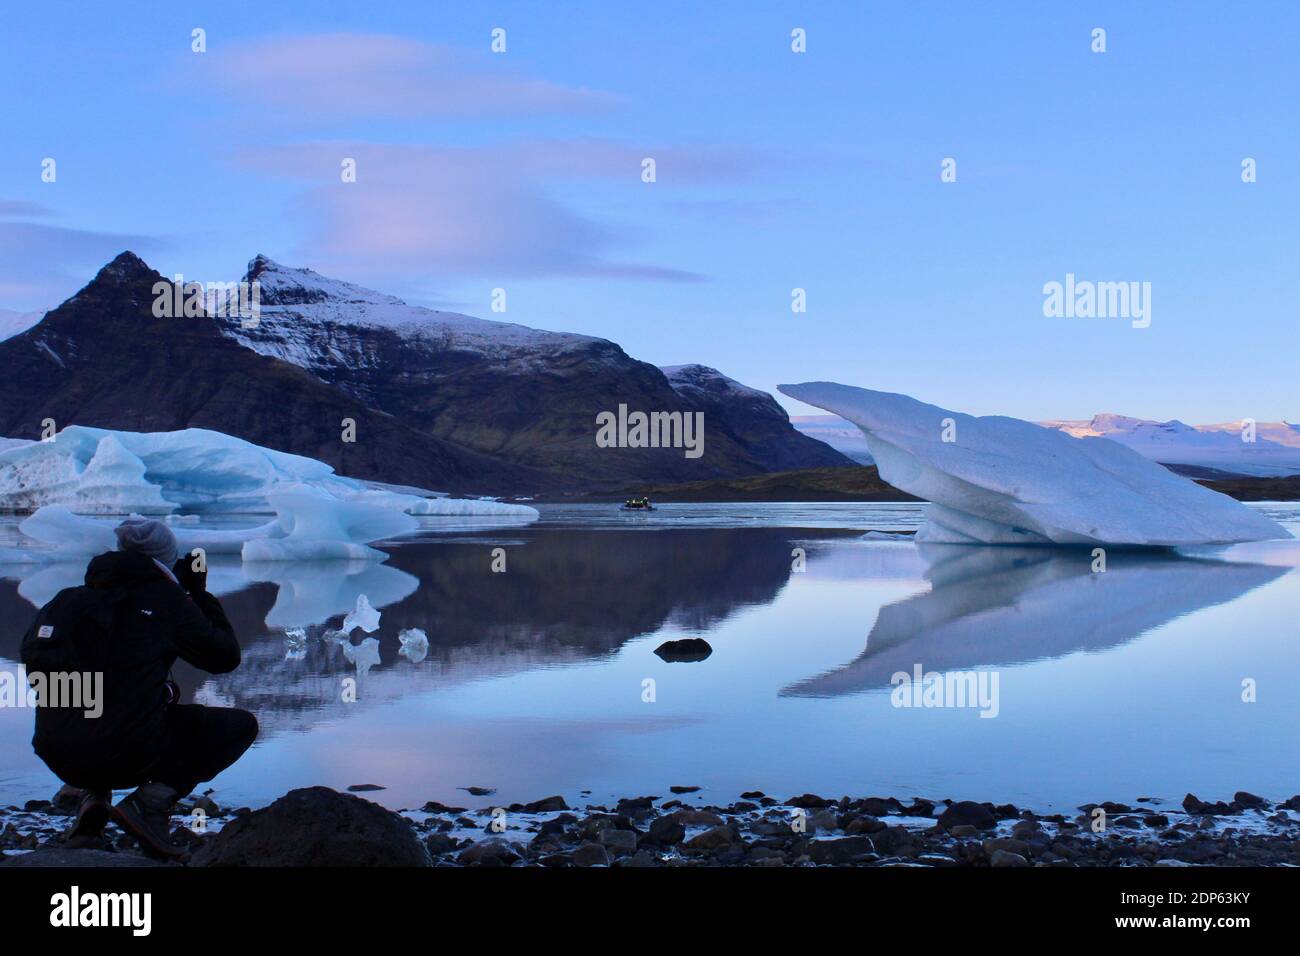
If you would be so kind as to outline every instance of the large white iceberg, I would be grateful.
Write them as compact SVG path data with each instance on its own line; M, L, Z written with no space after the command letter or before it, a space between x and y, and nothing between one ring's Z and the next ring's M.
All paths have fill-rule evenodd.
M784 394L840 416L861 428L883 480L932 503L917 540L948 543L1173 546L1243 542L1292 537L1281 525L1244 505L1175 474L1126 447L1104 438L1077 438L1024 421L1002 416L975 417L923 403L907 396L823 382L779 386Z
M480 499L456 499L337 476L330 465L310 458L278 452L216 431L197 429L158 433L135 433L70 425L48 442L17 443L0 449L0 511L34 512L18 526L25 536L45 547L32 553L60 561L114 549L116 515L154 514L172 521L181 552L199 548L210 554L241 554L245 561L376 560L385 555L367 544L407 534L420 528L419 516L450 517L479 516L527 523L539 517L535 508ZM190 527L198 514L223 516L274 513L275 518L241 527ZM8 549L0 555L0 563L14 560Z
M531 507L478 499L453 499L430 492L422 495L336 475L331 465L308 457L276 451L214 430L192 428L169 432L141 433L72 425L57 433L50 441L24 442L0 447L0 511L31 512L45 505L59 504L78 514L166 514L181 510L206 513L269 513L277 510L270 497L288 486L315 488L339 500L355 501L413 514L537 517L537 511Z

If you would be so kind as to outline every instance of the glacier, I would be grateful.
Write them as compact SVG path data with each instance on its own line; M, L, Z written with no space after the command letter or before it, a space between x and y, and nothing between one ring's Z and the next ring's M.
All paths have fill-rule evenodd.
M9 442L0 447L0 511L32 514L18 525L23 534L46 548L26 560L47 552L54 561L100 553L116 547L112 529L121 515L157 515L172 523L182 553L199 547L212 554L240 554L248 562L314 560L376 560L385 556L367 543L408 534L421 527L421 518L478 516L529 524L539 516L533 507L480 499L454 499L431 492L422 494L336 475L330 465L307 457L279 452L216 431L194 428L171 432L139 433L70 425L46 441ZM246 514L275 514L273 519L247 527L224 529L190 527L201 516L236 516ZM18 559L9 548L0 553L0 562L11 563Z
M926 523L916 540L940 543L1016 545L1101 545L1161 547L1220 544L1290 538L1290 533L1276 522L1231 499L1177 475L1125 446L1105 438L1078 438L1025 421L1003 416L975 417L921 402L908 396L825 382L779 385L781 393L844 418L862 430L881 477L894 486L929 501Z

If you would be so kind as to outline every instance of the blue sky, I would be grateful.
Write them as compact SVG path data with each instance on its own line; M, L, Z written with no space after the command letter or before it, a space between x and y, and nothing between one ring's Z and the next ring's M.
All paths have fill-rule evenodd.
M492 288L507 289L510 321L607 337L656 365L701 361L759 388L819 378L899 392L966 412L1077 419L1101 410L1189 422L1300 419L1296 342L1300 204L1300 66L1294 53L1300 6L1279 1L1236 6L1208 3L420 3L136 4L130 9L58 2L10 7L0 68L0 307L26 309L56 305L121 248L133 248L161 271L203 281L236 279L256 252L428 304L488 316ZM1086 280L1151 282L1151 327L1137 330L1125 319L1045 318L1042 286L1069 273ZM357 183L340 182L339 162L357 159ZM807 289L807 313L790 312L792 288ZM792 28L807 30L807 53L790 51ZM657 182L641 182L640 160L656 158ZM206 29L207 53L190 52L193 28ZM1258 182L1241 182L1243 158L1257 160ZM506 54L489 50L494 27L506 29ZM940 162L956 159L957 182L940 182ZM41 182L43 158L57 160L57 181ZM1106 53L1091 52L1093 28L1106 29Z

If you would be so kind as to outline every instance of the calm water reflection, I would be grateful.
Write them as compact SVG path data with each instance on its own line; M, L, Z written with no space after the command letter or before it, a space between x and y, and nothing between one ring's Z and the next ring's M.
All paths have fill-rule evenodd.
M1105 573L1093 573L1088 552L917 546L908 541L866 541L856 529L916 527L916 506L863 506L683 506L645 521L619 522L602 510L550 509L535 527L436 529L392 549L388 564L249 565L215 562L209 577L245 642L245 662L237 673L213 678L178 667L178 678L195 700L252 708L265 736L243 762L216 782L223 799L256 804L297 785L379 783L381 802L405 807L433 799L477 806L458 786L491 786L502 802L548 795L664 793L670 784L701 784L705 799L727 799L740 790L872 792L1014 800L1041 807L1150 795L1178 800L1189 788L1214 798L1242 788L1281 798L1296 791L1299 654L1293 644L1300 594L1296 569L1158 554L1112 553ZM1000 715L984 721L974 709L899 709L889 703L890 676L919 664L927 671L998 671ZM81 577L79 566L0 569L0 656L10 668L34 603ZM53 780L29 753L30 712L0 711L0 803L47 795ZM319 639L361 595L383 610L375 664L360 669L337 644ZM716 652L700 664L666 664L652 654L659 642L686 636L706 636ZM409 627L428 633L429 655L416 664L400 655L399 632ZM286 627L309 632L301 655L287 655ZM359 677L361 701L344 703L342 681ZM1241 701L1241 682L1258 683L1258 702ZM505 548L506 573L491 572L494 548ZM796 548L806 556L806 571L794 571Z

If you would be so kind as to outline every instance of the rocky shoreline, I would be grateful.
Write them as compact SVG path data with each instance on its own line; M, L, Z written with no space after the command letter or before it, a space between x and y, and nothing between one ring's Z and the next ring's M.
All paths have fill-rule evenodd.
M1043 814L1006 804L872 797L831 799L809 793L782 800L754 790L725 805L703 805L694 787L674 787L664 796L623 797L614 804L572 807L559 795L530 803L472 809L431 802L416 810L391 811L353 794L314 787L289 792L265 808L226 810L205 796L178 808L176 838L190 843L189 866L271 866L682 867L786 866L1029 867L1259 866L1300 865L1300 795L1277 804L1243 791L1228 801L1205 802L1190 794L1175 808L1141 797L1134 806L1113 802L1080 805L1078 814ZM75 808L67 801L36 800L0 811L0 866L163 866L145 858L128 838L110 825L100 849L70 849L61 844Z

